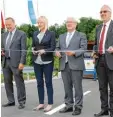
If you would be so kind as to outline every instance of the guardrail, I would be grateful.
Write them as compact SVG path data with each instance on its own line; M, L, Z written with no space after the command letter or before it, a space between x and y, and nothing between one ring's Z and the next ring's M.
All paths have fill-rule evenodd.
M26 66L25 68L24 66L23 73L26 73L27 75L27 80L31 79L30 78L29 73L34 73L34 68L32 67ZM1 74L3 74L2 68L1 70Z
M28 74L33 73L34 73L34 67L29 66L25 66L23 70L23 74L24 72L27 76L27 80L30 80L30 75ZM1 74L3 74L2 68L1 70ZM54 71L58 71L58 69L54 69Z

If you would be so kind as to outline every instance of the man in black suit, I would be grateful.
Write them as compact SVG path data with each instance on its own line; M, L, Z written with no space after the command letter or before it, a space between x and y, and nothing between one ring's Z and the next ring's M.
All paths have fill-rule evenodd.
M108 115L110 110L110 117L113 117L113 21L111 19L111 14L112 12L110 7L106 5L102 6L102 7L100 11L100 15L103 22L101 25L97 26L96 31L96 39L95 48L95 52L93 56L95 59L95 63L98 77L99 85L100 94L101 106L101 112L97 114L94 114L95 117L99 117L101 116ZM109 85L110 91L109 98L108 97L108 83ZM109 99L109 103L108 104L108 99Z
M15 104L14 94L13 89L13 82L12 84L13 76L14 76L15 81L17 88L17 94L19 105L19 107L17 108L21 109L25 107L26 97L25 86L23 77L23 73L22 70L23 70L26 59L26 34L24 32L17 29L16 28L15 22L13 18L9 17L5 20L5 22L7 30L7 32L3 33L2 36L1 40L2 40L1 46L2 48L1 54L2 56L2 64L4 79L5 87L8 100L8 103L1 106L5 107L14 106Z

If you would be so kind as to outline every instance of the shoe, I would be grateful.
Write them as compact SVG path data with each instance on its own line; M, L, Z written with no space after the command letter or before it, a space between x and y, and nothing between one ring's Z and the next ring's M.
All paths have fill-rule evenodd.
M15 102L11 103L3 104L2 107L6 107L15 106Z
M113 117L113 114L110 113L110 117Z
M73 111L73 107L66 107L68 106L64 107L64 108L58 112L62 113L71 112Z
M52 109L52 105L47 105L47 106L44 110L44 112L47 112L51 110Z
M101 112L97 114L94 114L94 117L100 117L105 115L109 115L108 111L102 110L101 111Z
M44 104L40 104L32 110L37 111L43 109L44 109Z
M22 109L25 108L25 104L19 104L18 109Z
M77 107L75 107L73 111L72 115L80 115L81 113L81 109Z

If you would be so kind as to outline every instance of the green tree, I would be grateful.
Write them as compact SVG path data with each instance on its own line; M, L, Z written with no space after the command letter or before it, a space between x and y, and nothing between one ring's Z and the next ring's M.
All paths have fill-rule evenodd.
M92 39L89 39L89 35L92 31L92 29L93 31L95 27L101 23L101 21L99 20L94 19L85 17L81 17L83 18L80 18L80 22L78 23L77 30L81 32L83 32L87 35L87 39L90 40Z
M31 66L32 64L32 51L31 53L32 49L32 38L27 38L27 51L26 64L27 66Z
M89 40L90 41L95 41L95 34L96 28L95 28L91 31L92 32L88 34Z
M23 24L19 27L17 28L25 32L28 38L32 37L34 31L38 30L38 28L36 26L28 24Z
M59 35L65 33L66 31L66 26L64 22L63 24L59 26L59 24L56 28L55 24L49 27L49 31L50 30L55 32L56 39L58 39Z

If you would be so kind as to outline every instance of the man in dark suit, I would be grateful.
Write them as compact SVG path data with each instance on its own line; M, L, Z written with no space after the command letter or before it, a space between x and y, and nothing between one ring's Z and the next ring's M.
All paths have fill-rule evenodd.
M60 58L60 68L64 85L65 95L65 102L66 106L61 110L60 109L60 113L64 113L66 112L73 111L72 115L77 115L81 114L81 112L83 105L83 94L82 83L83 71L85 68L83 56L84 52L87 48L87 42L86 35L83 33L76 31L76 27L77 23L73 17L68 17L66 21L67 32L59 36L59 42L57 46L57 50L56 55L57 56ZM74 85L75 97L75 103L74 103L73 96L73 87ZM57 52L60 50L62 52ZM73 104L74 105L74 109L73 106Z
M110 117L113 117L113 21L111 19L111 12L112 12L110 7L106 5L103 5L100 11L100 16L103 22L101 25L97 26L96 31L96 37L95 50L93 57L95 58L95 63L98 77L99 85L100 94L101 106L101 112L97 114L94 114L95 117L99 117L101 116L108 115L110 110ZM110 91L109 98L108 97L108 83L109 85ZM109 99L109 103L108 104L108 99Z
M7 32L3 33L2 36L2 41L1 45L2 49L1 53L2 57L2 64L4 79L5 87L8 100L8 102L9 103L1 105L4 107L14 106L15 104L14 94L13 89L13 82L12 84L13 76L14 76L15 81L17 88L17 95L19 104L18 108L21 109L25 107L26 97L25 86L23 77L23 73L22 70L23 70L26 59L26 34L24 32L17 29L16 28L14 19L10 17L8 17L5 21L6 26L7 30Z

